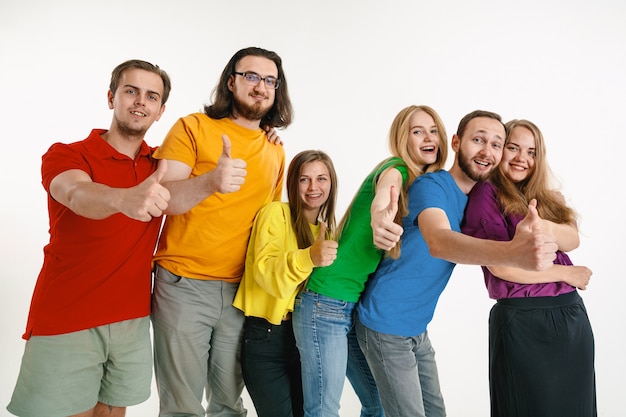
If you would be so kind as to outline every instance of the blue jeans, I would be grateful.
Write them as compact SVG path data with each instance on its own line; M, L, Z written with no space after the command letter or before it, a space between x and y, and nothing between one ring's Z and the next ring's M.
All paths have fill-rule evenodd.
M367 360L379 390L385 412L389 415L396 417L444 417L446 413L443 397L440 388L434 350L426 332L414 337L408 337L379 333L364 326L356 317L355 325L358 342Z
M303 417L303 401L300 360L293 333L291 321L283 321L281 325L275 325L262 318L252 317L246 317L244 326L243 341L241 351L241 365L245 384L256 409L258 417Z
M382 406L374 380L354 335L353 316L356 304L338 300L305 290L296 297L293 315L294 334L301 359L305 417L338 417L344 382L347 375L350 382L362 405L361 417L383 417Z

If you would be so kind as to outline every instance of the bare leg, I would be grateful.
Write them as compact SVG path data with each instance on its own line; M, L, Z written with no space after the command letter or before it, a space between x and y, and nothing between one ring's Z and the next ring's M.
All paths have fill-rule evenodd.
M111 406L98 402L95 407L82 413L71 416L69 417L125 417L126 407L117 407Z

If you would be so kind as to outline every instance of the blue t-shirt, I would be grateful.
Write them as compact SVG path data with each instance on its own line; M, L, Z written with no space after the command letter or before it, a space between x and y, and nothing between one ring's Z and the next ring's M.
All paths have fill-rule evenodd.
M395 260L389 257L384 258L375 272L371 275L358 307L359 320L367 327L377 332L402 336L416 336L424 332L433 315L439 297L447 284L456 264L442 259L432 257L427 245L417 224L417 216L426 208L440 208L446 212L452 230L459 232L468 197L461 191L448 171L444 170L423 175L417 178L409 189L409 214L403 220L403 229L401 255Z

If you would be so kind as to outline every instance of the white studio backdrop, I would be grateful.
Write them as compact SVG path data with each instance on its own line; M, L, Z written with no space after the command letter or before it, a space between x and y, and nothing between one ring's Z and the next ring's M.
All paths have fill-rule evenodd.
M622 266L625 204L623 194L623 120L626 113L626 3L617 0L479 1L468 0L416 1L232 1L99 0L89 1L0 0L0 137L2 153L0 172L2 229L0 235L0 416L4 416L17 375L24 345L21 338L35 281L42 262L42 249L48 240L47 207L40 175L41 156L55 141L70 142L85 138L92 128L108 128L112 117L105 101L111 70L125 59L140 58L159 65L170 74L174 86L164 115L147 134L148 144L158 145L177 118L202 109L227 61L240 47L257 46L276 51L282 57L295 112L294 124L280 132L288 159L303 149L322 149L332 156L339 174L339 215L344 211L364 176L387 154L387 130L397 111L410 104L429 104L441 114L450 138L462 116L475 109L496 111L506 120L525 117L537 123L546 137L549 163L561 182L563 194L581 215L581 246L570 255L575 263L589 266L594 272L588 291L582 292L595 334L599 416L624 416L621 399L626 371L623 294L626 288ZM441 298L429 330L437 355L443 393L451 417L488 417L487 320L492 301L488 299L479 266L458 266ZM146 403L128 409L128 417L156 416L159 401L155 390ZM358 416L359 403L347 383L340 415ZM246 396L250 416L257 415Z

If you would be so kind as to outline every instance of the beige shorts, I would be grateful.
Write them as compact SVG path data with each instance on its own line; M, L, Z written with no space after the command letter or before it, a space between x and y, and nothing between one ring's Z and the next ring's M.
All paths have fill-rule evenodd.
M51 336L33 336L27 341L17 382L11 401L7 408L12 413L18 416L41 417L61 417L81 413L94 407L98 402L117 407L124 407L141 403L149 398L152 374L152 357L150 337L150 317L138 318L71 333Z

